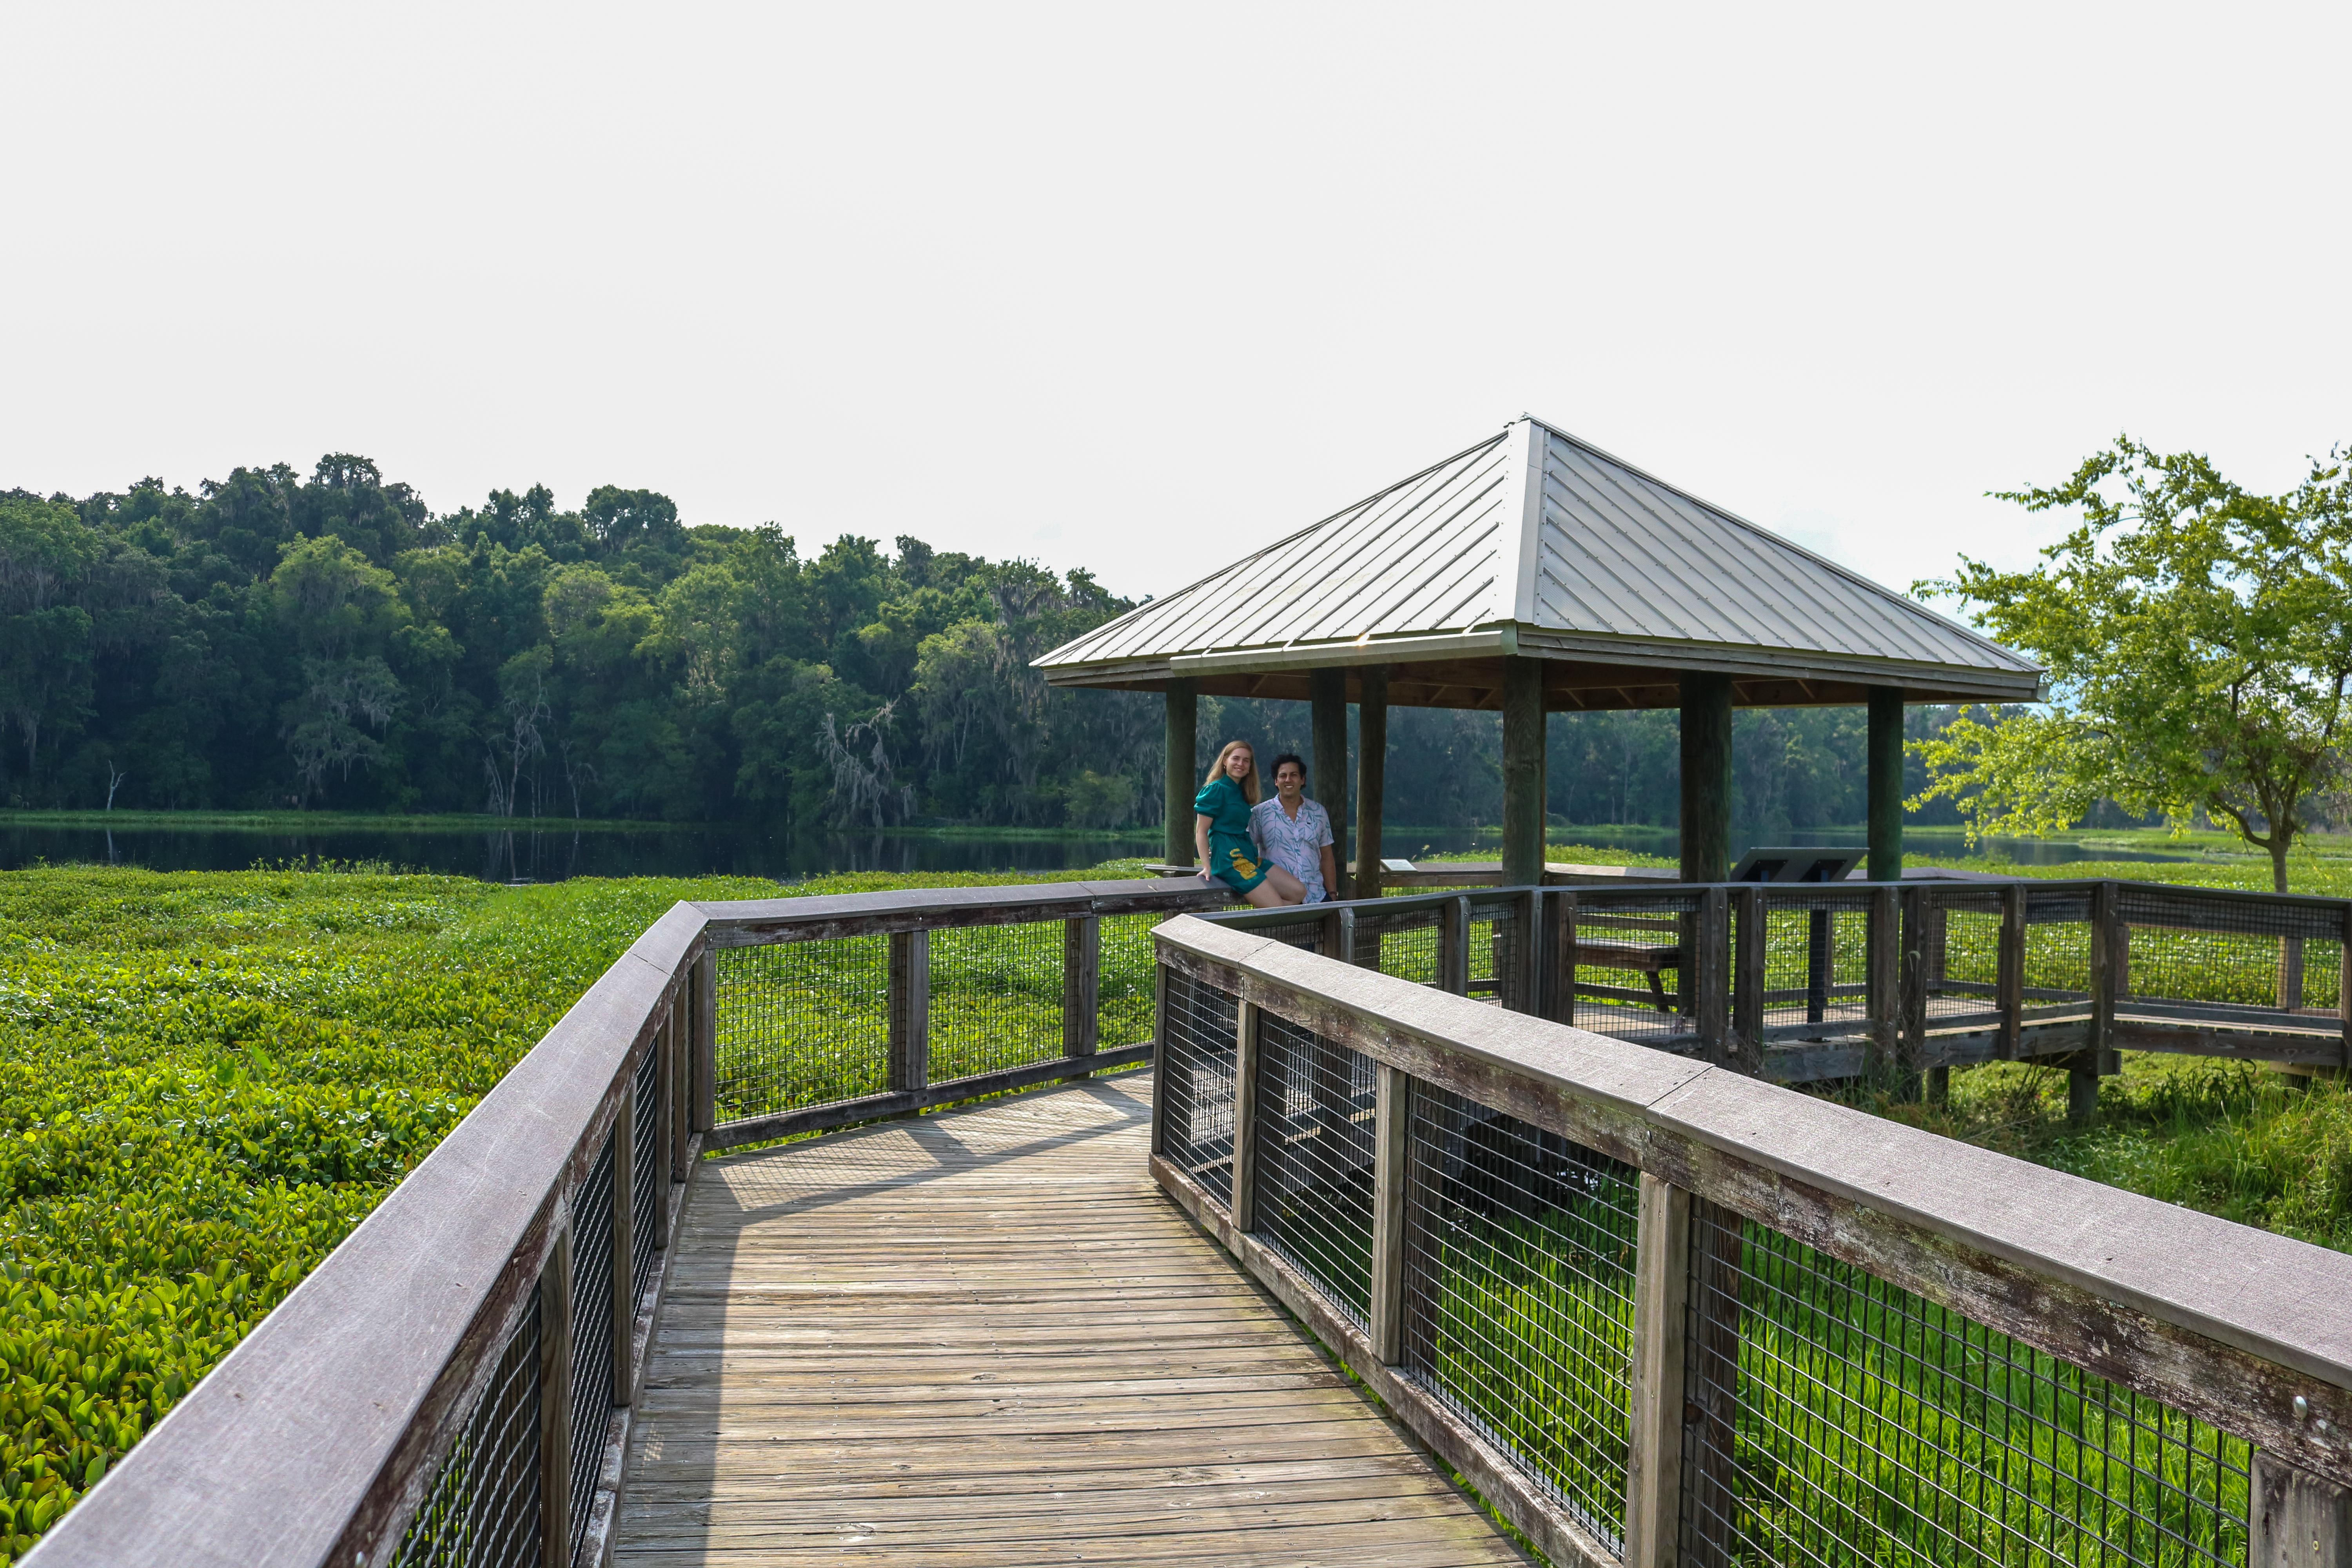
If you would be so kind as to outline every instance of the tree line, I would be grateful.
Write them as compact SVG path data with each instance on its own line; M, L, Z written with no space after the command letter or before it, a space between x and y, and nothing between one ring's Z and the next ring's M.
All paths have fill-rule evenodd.
M688 525L661 492L604 485L567 510L541 486L440 514L362 456L329 454L306 476L286 465L239 468L191 492L155 479L82 498L0 493L0 799L16 807L294 808L751 822L798 831L944 823L1106 829L1155 825L1162 810L1160 706L1151 695L1054 689L1028 665L1038 655L1133 606L1087 574L843 535L809 555L776 526ZM1861 821L1864 809L1860 710L1743 710L1735 736L1736 823L1751 838ZM1673 825L1679 784L1675 713L1556 715L1550 726L1549 811L1563 823ZM1467 827L1500 817L1500 727L1494 714L1401 709L1391 715L1387 815L1396 824ZM1305 704L1206 699L1202 738L1244 735L1272 750L1310 751ZM1951 714L1919 710L1914 733L1940 734ZM1916 820L1959 820L1941 799Z

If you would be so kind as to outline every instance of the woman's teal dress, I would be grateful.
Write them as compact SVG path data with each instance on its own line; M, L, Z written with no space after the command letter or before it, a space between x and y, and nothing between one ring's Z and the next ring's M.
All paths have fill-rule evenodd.
M1213 876L1243 895L1255 889L1264 879L1267 869L1259 859L1256 847L1250 835L1251 806L1240 785L1228 775L1221 775L1195 795L1195 813L1209 817L1209 868Z

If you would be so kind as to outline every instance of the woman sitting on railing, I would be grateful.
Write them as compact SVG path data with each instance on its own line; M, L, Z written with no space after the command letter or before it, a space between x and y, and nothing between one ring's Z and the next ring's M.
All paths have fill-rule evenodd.
M1247 742L1233 741L1222 748L1201 791L1196 795L1194 835L1202 880L1219 879L1253 906L1269 908L1303 903L1307 893L1299 880L1289 872L1264 861L1251 835L1252 812L1260 794L1254 751Z

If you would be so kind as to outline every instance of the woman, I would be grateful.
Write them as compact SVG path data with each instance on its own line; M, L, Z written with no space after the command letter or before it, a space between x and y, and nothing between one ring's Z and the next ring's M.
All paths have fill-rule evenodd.
M1234 741L1223 747L1195 800L1194 837L1203 880L1219 879L1253 906L1268 908L1302 903L1305 888L1289 872L1262 862L1250 835L1251 813L1260 793L1253 749L1247 742Z
M1272 765L1276 796L1254 807L1251 834L1265 858L1274 868L1288 872L1303 885L1305 903L1323 902L1337 884L1333 836L1328 814L1321 804L1304 795L1305 762L1297 753L1283 753Z

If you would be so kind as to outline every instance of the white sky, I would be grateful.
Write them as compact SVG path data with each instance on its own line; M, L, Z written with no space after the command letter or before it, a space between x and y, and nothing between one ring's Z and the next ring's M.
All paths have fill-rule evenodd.
M442 510L543 481L568 505L604 481L664 489L694 522L779 521L811 551L844 530L1094 569L1119 592L1160 594L1530 412L1899 588L1968 552L2019 562L2056 530L1980 492L2056 479L2117 432L2208 452L2242 483L2279 489L2352 427L2345 184L2352 7L1967 5L1944 7L813 5L747 7L60 5L10 0L0 10L0 484L81 493L154 474L189 488L234 466L362 451Z

